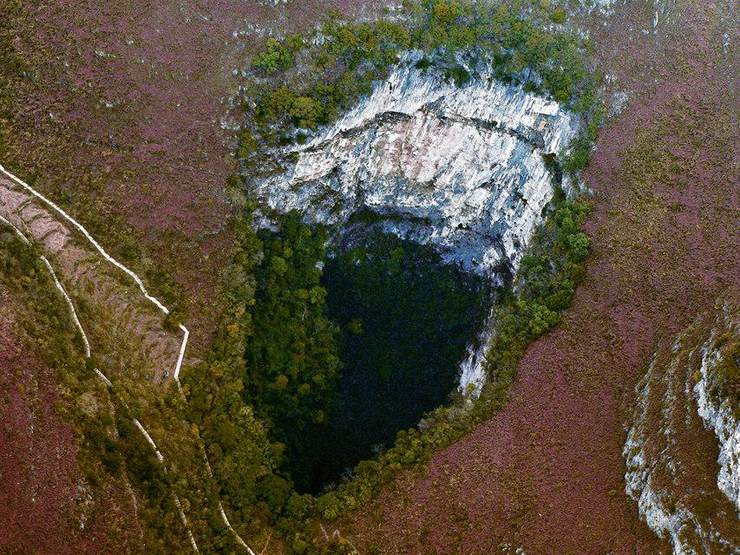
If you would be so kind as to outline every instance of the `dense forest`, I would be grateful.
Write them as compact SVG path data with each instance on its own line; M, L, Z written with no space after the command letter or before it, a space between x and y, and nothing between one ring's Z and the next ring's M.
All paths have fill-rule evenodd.
M370 496L399 469L417 463L466 432L503 405L518 362L529 342L558 324L560 313L571 300L588 252L588 239L580 229L589 207L559 195L550 207L546 223L537 233L511 288L499 292L495 307L497 330L486 357L489 380L475 404L443 403L454 386L457 362L481 321L489 292L482 282L440 262L439 255L420 246L386 235L373 235L327 257L325 231L304 225L295 213L285 217L279 230L255 233L245 218L236 228L241 247L230 272L230 309L208 363L188 374L191 418L200 425L227 506L247 522L269 521L294 542L296 552L312 552L309 529L314 518L335 519ZM341 477L336 488L317 497L300 491L315 491L357 460L375 455ZM423 432L413 425L427 410ZM351 426L352 418L367 419L368 426ZM385 443L389 447L376 456L372 446ZM317 391L314 398L301 395L307 386Z
M299 214L293 212L280 220L280 232L260 231L263 258L254 271L257 284L252 312L253 332L246 345L245 401L254 405L257 415L270 425L272 438L284 446L284 469L299 491L315 492L353 468L357 462L388 446L398 430L414 425L425 412L443 403L454 388L458 365L485 312L486 290L482 278L464 274L454 266L444 265L437 254L423 246L381 233L370 233L357 247L325 256L326 232L301 223Z
M262 231L263 259L256 269L257 288L253 313L254 331L248 342L246 351L247 371L245 382L249 393L247 401L253 403L259 415L271 424L272 436L287 447L286 457L290 474L299 489L305 489L312 480L312 468L325 460L327 424L336 402L340 365L338 350L338 327L327 318L326 301L327 291L320 285L321 267L325 254L326 235L321 229L315 230L300 222L298 213L293 213L282 219L280 233Z

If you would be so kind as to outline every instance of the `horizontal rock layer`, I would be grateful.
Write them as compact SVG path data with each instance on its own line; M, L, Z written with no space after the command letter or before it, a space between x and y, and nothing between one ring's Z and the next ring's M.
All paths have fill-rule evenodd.
M253 180L254 193L263 205L263 213L300 211L307 222L331 225L338 231L352 221L353 215L372 212L370 220L384 231L435 247L445 260L481 274L499 284L516 272L521 256L554 193L553 179L547 162L563 150L576 132L579 121L556 103L495 80L489 67L476 68L467 84L458 87L439 70L415 68L418 55L411 55L367 98L330 127L318 131L304 145L292 145L270 153L285 172ZM478 392L484 380L483 351L491 330L485 329L477 346L472 345L461 367L461 388ZM263 217L261 225L269 225L269 218Z

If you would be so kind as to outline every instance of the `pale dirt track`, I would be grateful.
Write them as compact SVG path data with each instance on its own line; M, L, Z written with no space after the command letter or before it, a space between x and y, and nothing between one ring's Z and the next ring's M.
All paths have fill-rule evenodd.
M110 305L110 310L127 312L129 318L125 320L132 337L138 337L150 356L152 377L157 382L173 378L182 394L179 376L188 344L189 330L180 323L181 339L164 329L164 317L170 310L147 291L143 281L138 275L109 255L84 227L51 201L0 165L0 223L10 227L26 245L36 243L55 257L63 272L70 272L77 290L88 281L92 286L87 291L104 292L104 295L94 295L94 302ZM40 255L56 286L68 306L71 317L84 345L86 359L91 357L90 342L72 300L47 257ZM105 265L93 260L97 256L131 278L139 290L138 295L106 272ZM173 492L174 501L194 552L199 551L178 495ZM166 470L165 459L152 437L140 421L135 418L134 423L153 450L157 458ZM130 309L130 300L142 296L161 313L159 319L140 310L147 306ZM232 527L219 500L219 513L222 521L232 534L236 542L252 555L253 551ZM79 232L94 248L86 252L73 238L73 232ZM96 367L95 373L110 388L114 383ZM210 476L211 471L206 452L202 449L204 462Z

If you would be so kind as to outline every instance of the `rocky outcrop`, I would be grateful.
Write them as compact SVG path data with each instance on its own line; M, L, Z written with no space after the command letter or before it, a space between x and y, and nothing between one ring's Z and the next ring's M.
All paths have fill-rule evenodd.
M423 71L415 66L416 56L410 55L372 94L332 126L318 132L302 145L292 145L271 153L285 172L254 180L255 195L268 207L282 213L295 209L301 211L308 222L344 227L356 213L369 212L384 230L437 248L446 260L495 279L515 270L522 253L554 192L548 162L566 146L576 131L577 118L562 110L558 104L494 80L489 68L479 66L468 83L457 87L443 72L431 69Z
M470 68L472 77L465 85L457 86L440 70L416 68L419 56L411 53L375 91L335 124L312 135L303 145L293 145L271 152L274 164L285 171L252 180L255 196L263 202L261 225L270 225L270 209L282 213L298 209L309 223L327 224L340 231L357 219L399 236L435 247L446 261L455 263L500 284L515 273L522 255L554 193L553 174L556 158L576 133L578 120L556 103L495 80L489 67ZM478 392L485 379L482 363L486 340L490 335L490 321L461 363L461 390Z
M723 553L740 551L740 533L736 524L740 507L740 384L738 380L738 357L740 353L740 313L736 299L725 298L720 302L717 313L702 317L668 347L658 350L638 388L638 401L624 448L627 470L625 477L627 494L637 501L640 515L659 536L669 538L676 553Z

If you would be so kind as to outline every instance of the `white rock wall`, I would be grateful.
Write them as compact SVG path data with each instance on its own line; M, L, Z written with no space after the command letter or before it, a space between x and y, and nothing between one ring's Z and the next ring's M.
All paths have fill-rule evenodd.
M436 248L445 259L499 282L505 273L514 272L547 203L552 199L554 188L542 155L560 153L575 134L578 120L556 103L493 80L490 70L478 68L470 82L460 87L446 80L441 72L431 69L422 72L413 65L419 56L411 54L374 92L332 126L318 131L303 145L292 145L273 153L286 172L254 181L255 193L264 205L283 214L294 209L303 212L306 222L343 226L357 211L368 210L384 216L383 230ZM472 384L477 391L483 383L482 355L473 348L463 366L461 388Z
M256 195L270 207L284 213L294 209L302 211L308 222L343 225L355 211L367 209L393 218L397 233L436 246L447 260L461 263L470 270L490 275L501 261L515 268L546 203L552 198L553 188L542 154L559 153L575 133L576 119L559 108L558 104L494 81L486 71L461 88L445 81L441 73L430 70L423 72L407 65L394 72L373 94L331 127L321 131L304 145L291 146L275 153L283 161L297 155L296 163L287 163L285 173L256 181Z
M714 432L718 440L719 448L717 483L717 487L734 505L740 515L740 422L733 416L733 407L728 399L721 399L711 394L711 383L714 377L713 371L720 359L720 351L712 347L716 337L712 336L710 340L702 349L702 361L700 369L700 378L692 390L697 403L697 412L702 419L706 427Z

